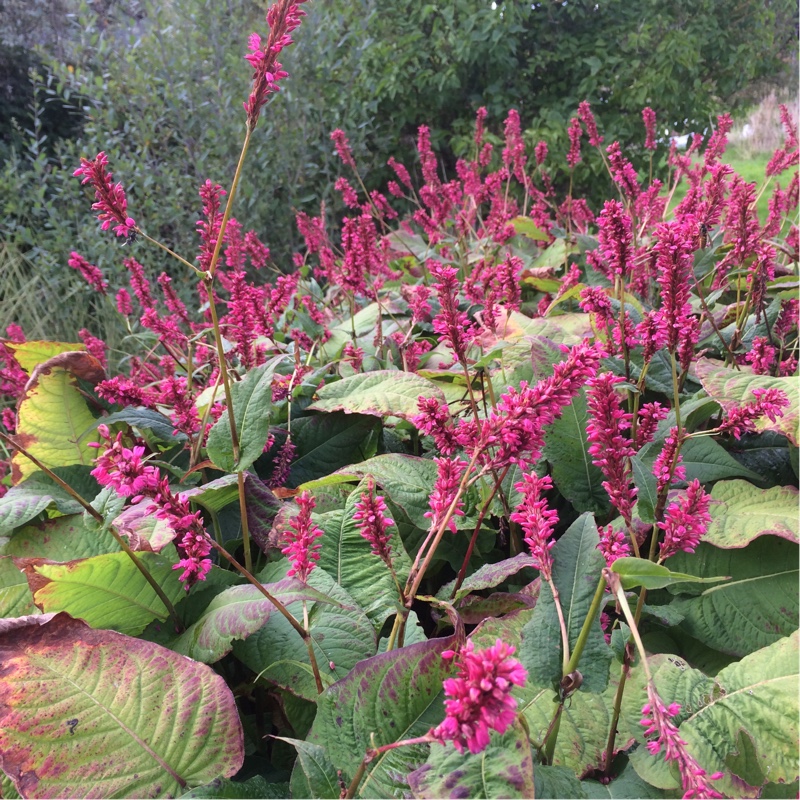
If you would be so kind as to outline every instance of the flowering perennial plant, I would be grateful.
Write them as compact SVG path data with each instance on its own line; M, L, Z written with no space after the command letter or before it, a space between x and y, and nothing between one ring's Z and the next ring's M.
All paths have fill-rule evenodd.
M68 261L98 298L119 311L133 350L122 357L86 329L72 343L26 342L24 331L10 324L0 342L0 606L11 587L14 636L47 639L72 655L75 631L98 647L115 647L125 688L111 708L170 767L151 779L98 758L89 771L62 755L86 712L69 690L56 700L75 725L22 746L41 681L15 650L0 678L0 765L25 797L29 778L57 762L77 795L95 791L85 775L122 781L118 795L176 795L213 776L253 775L270 781L287 768L286 741L300 748L290 784L268 788L276 796L370 795L461 796L460 774L491 776L498 795L556 791L551 766L578 763L587 794L649 783L657 769L636 748L676 763L684 796L760 795L797 780L796 759L771 731L791 730L797 643L794 571L797 484L798 180L796 125L783 109L784 140L759 187L740 178L724 160L732 119L722 114L707 142L698 134L684 153L664 143L652 108L642 110L644 147L624 149L584 102L573 113L562 150L540 140L530 153L520 111L496 121L481 107L465 153L443 178L428 127L418 129L416 165L388 158L392 178L383 191L361 173L344 129L330 135L344 172L331 180L345 210L338 224L328 210L297 212L300 247L289 264L275 264L267 244L235 218L237 188L260 113L288 76L278 60L305 16L301 0L279 0L267 11L268 37L251 36L246 57L253 71L242 156L229 186L207 179L198 189L197 251L152 275L140 249L156 244L160 254L177 255L136 226L104 153L82 160L75 174L92 189L101 228L128 238L122 288L77 252ZM607 168L611 195L597 208L552 177L560 159L574 178L592 157ZM183 741L204 743L195 773L161 743L158 711L168 709ZM178 658L186 681L159 667L157 710L128 719L156 665ZM669 701L661 701L650 675L675 668ZM445 771L433 742L454 746L464 761ZM645 742L625 728L642 704L646 683ZM76 558L55 566L56 544L74 535ZM208 724L225 726L223 753L206 745ZM745 738L766 775L736 757ZM759 190L772 194L764 221L753 205ZM258 732L244 751L242 718ZM703 725L712 724L720 739L709 746ZM93 685L108 681L87 662ZM308 747L314 748L315 770L305 771ZM769 528L751 511L769 508ZM510 746L488 748L503 733ZM444 710L432 703L443 688Z

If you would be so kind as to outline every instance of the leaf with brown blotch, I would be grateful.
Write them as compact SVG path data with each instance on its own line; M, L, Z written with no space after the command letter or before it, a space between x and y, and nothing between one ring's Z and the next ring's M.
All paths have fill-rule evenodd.
M14 619L10 625L0 623L0 765L23 798L176 796L188 787L236 774L243 761L243 733L233 697L223 679L207 667L150 642L134 639L112 631L96 630L64 614Z

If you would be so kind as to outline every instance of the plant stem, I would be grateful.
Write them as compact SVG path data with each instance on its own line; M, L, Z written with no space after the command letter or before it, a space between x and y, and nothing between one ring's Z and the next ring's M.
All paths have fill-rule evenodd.
M465 577L469 562L471 558L482 523L491 502L511 467L507 466L499 477L497 477L494 485L489 496L483 505L474 530L463 562L455 582L453 590L451 594L451 602L455 597L456 593L461 586Z
M245 566L248 571L252 572L252 556L250 546L249 524L247 516L247 510L245 494L245 477L244 472L237 472L238 484L239 503L243 538L243 543Z
M215 542L211 541L212 546L241 574L265 596L284 617L306 643L318 693L322 693L324 689L313 648L313 643L310 635L301 623L297 621L284 605L266 590L264 586L223 547Z
M564 670L564 676L568 675L577 669L586 643L592 627L602 603L604 596L606 584L605 578L601 576L586 617L571 656Z
M135 230L136 234L163 250L178 261L192 270L198 275L203 276L204 274L201 270L196 267L162 243L146 234L146 233L137 227Z

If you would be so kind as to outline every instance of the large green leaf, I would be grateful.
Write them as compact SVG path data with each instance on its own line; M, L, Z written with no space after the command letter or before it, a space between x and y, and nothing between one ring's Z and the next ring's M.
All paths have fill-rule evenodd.
M207 667L154 644L109 631L95 630L62 614L29 618L17 625L0 624L0 766L24 798L118 797L173 797L187 787L234 775L244 762L243 735L233 696L222 678Z
M65 611L74 617L82 619L95 628L108 628L132 635L138 634L154 619L165 620L168 615L167 609L145 578L125 553L117 552L60 564L34 563L26 565L26 573L37 603L45 613ZM171 561L152 552L143 552L136 554L174 605L185 593Z
M708 703L690 716L680 727L680 732L701 765L710 773L722 771L724 776L714 787L730 796L757 796L743 791L747 784L757 790L768 781L791 783L800 777L798 769L798 690L798 637L796 633L750 655L720 671L715 679L715 690ZM747 758L747 751L752 751L752 757Z
M623 699L619 724L619 740L638 743L638 747L630 753L631 763L639 776L648 783L663 790L671 790L680 786L680 781L676 767L665 761L663 751L652 755L645 747L647 740L644 734L645 728L640 724L642 717L642 707L648 702L646 674L638 664L630 672ZM700 671L691 667L682 659L671 655L659 654L649 658L648 662L657 691L667 706L676 701L681 707L680 714L674 721L677 726L690 714L702 708L714 690L714 681Z
M798 422L800 418L800 380L796 376L779 378L766 375L756 375L747 370L733 370L709 359L700 359L694 363L693 370L705 391L727 411L754 400L753 389L760 388L768 389L773 388L779 389L787 394L790 404L784 411L783 415L773 422L764 416L754 426L757 431L770 430L778 432L786 436L793 445L798 446Z
M366 485L362 482L358 489L348 496L344 510L328 512L315 518L325 533L319 563L361 606L379 631L388 616L395 613L400 600L390 571L380 558L372 553L370 543L360 535L357 523L353 517ZM403 586L411 567L411 562L404 548L397 530L393 526L390 546L393 566L399 582Z
M214 663L232 650L234 640L243 640L265 625L272 614L276 614L275 606L252 584L227 588L214 597L199 619L178 637L171 646L173 650L205 663ZM342 607L341 604L297 580L285 579L276 583L267 584L263 587L284 606L296 601L325 602Z
M282 737L277 737L293 745L296 749L298 755L291 778L291 795L286 796L332 800L338 800L341 796L341 790L336 766L331 762L324 747L301 740Z
M726 579L723 577L700 577L683 573L674 573L663 565L652 562L646 559L630 557L623 557L615 560L610 569L619 575L621 584L624 589L631 589L639 586L643 586L648 589L658 589L674 584L689 582L696 583L715 583Z
M308 605L310 631L316 659L326 682L336 681L346 676L356 663L373 655L377 649L376 635L370 621L351 596L344 590L322 569L317 568L309 575L309 584L326 596L324 602L318 601ZM244 641L234 641L233 653L247 666L266 680L276 684L298 696L314 701L317 697L316 685L310 669L307 645L281 614L272 613L264 625ZM288 562L283 560L269 566L261 575L267 584L286 574ZM302 621L303 617L302 602L295 601L286 606L295 618Z
M800 604L798 597L798 546L777 536L759 537L745 548L724 550L701 543L695 554L680 553L666 562L670 569L701 576L730 575L732 580L703 590L699 596L675 599L671 605L685 617L679 624L682 630L709 646L724 653L741 656L769 645L797 629ZM692 585L680 584L669 591L696 591Z
M597 546L600 540L593 515L585 514L574 522L551 550L554 562L552 577L558 591L571 649L575 645L595 594L605 562ZM542 588L530 622L523 629L520 659L529 672L529 680L536 685L550 686L559 682L562 676L562 648L560 626L550 585L542 580ZM584 676L582 690L601 693L607 685L611 651L605 642L598 615L592 624L578 668Z
M800 522L798 518L798 489L790 486L761 489L741 480L718 482L711 491L712 502L709 510L712 520L702 541L720 548L743 548L759 536L771 535L781 537L797 543L800 535Z
M60 467L78 464L87 465L94 463L96 451L87 445L96 437L93 433L95 419L78 387L78 380L96 383L106 375L97 359L85 352L74 351L61 354L36 367L18 404L16 437L20 443L46 467ZM15 484L41 470L18 451L12 458L12 479Z
M588 413L584 390L582 390L564 410L560 418L547 427L543 455L551 463L553 483L578 512L591 511L600 514L606 513L611 507L606 490L601 486L604 479L602 472L592 462L592 457L588 452L588 442L586 432Z
M359 464L355 464L344 467L330 477L343 480L359 479L371 475L387 497L395 505L402 509L413 523L418 527L425 530L429 527L429 520L424 516L430 509L429 500L437 475L437 467L433 461L403 454L393 453L373 457ZM317 486L325 483L325 478L320 481L305 484L300 488L307 488L313 492Z
M239 444L238 460L234 458L230 429L229 409L225 410L209 432L207 443L208 456L221 471L236 472L247 470L262 453L268 437L270 417L272 406L272 381L275 370L282 357L248 371L243 380L231 385L231 397Z
M372 372L361 373L324 386L317 392L319 399L309 407L313 410L332 412L339 411L382 417L391 416L410 418L420 413L417 403L418 397L435 398L442 403L447 402L441 389L433 382L413 373L384 370Z
M91 530L86 526L83 515L74 514L57 518L40 523L27 525L19 530L2 549L4 554L24 558L39 558L57 562L65 562L113 552L119 552L119 545L107 529Z
M410 774L407 779L415 797L424 800L435 798L534 798L533 756L527 734L519 722L515 722L504 735L493 736L488 747L479 754L466 753L461 755L452 745L432 744L428 762Z
M484 565L466 578L455 595L455 600L459 600L471 592L495 587L525 568L532 567L535 563L533 557L524 553L495 563ZM442 586L436 596L441 599L449 599L455 586L455 579Z
M554 764L570 768L577 775L582 775L602 764L611 719L617 680L615 675L602 695L578 691L570 697L562 712L558 738L554 754ZM518 710L524 714L533 742L543 743L556 709L557 696L551 687L541 688L526 686L514 691L520 701Z
M378 655L360 663L342 680L329 687L318 700L318 712L307 741L324 747L330 761L342 770L342 777L347 785L351 781L367 749L423 735L444 718L442 682L450 674L451 664L441 657L442 652L454 647L454 636L428 641ZM369 763L356 796L368 798L397 797L408 791L406 776L427 760L429 746L411 745L387 751ZM325 787L310 786L310 796L327 796ZM293 790L304 786L305 781L298 783L296 766L292 781Z
M250 800L278 800L288 797L289 788L288 783L270 783L263 777L258 775L241 782L219 777L207 785L198 787L180 796L182 800Z
M82 506L61 487L39 472L11 489L0 500L0 535L9 535L16 529L45 511L53 508L63 514L76 514L83 511Z
M4 342L5 347L10 349L21 368L29 375L33 372L36 366L46 362L55 356L68 352L85 351L87 347L82 343L58 342L40 340L32 340L24 342Z
M332 413L302 417L292 422L292 439L297 449L297 455L292 465L288 485L294 486L326 476L346 465L367 459L376 454L380 421L370 416L339 413Z
M8 618L39 614L39 610L34 604L32 595L26 577L15 565L10 557L0 557L0 618Z

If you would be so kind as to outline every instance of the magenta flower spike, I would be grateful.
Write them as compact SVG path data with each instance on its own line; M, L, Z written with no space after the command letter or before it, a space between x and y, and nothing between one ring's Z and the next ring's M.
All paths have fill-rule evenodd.
M301 512L289 521L290 530L286 531L284 535L285 546L281 550L288 557L292 565L287 573L287 577L295 576L301 581L306 583L320 556L321 542L317 541L323 535L323 531L312 523L311 514L316 504L309 491L304 491L295 499Z
M656 115L654 110L648 106L641 111L646 133L645 148L653 151L657 149L656 140Z
M573 168L581 161L580 142L582 134L582 130L580 122L578 118L574 117L569 121L568 133L570 145L566 160L569 167Z
M82 184L89 184L95 189L95 202L91 208L99 212L98 216L102 230L107 230L116 222L113 229L117 236L129 236L133 233L136 226L135 221L127 215L127 201L124 189L121 183L114 184L112 180L112 173L107 171L108 159L104 152L99 152L94 160L81 158L81 166L72 174L77 177L82 177Z
M681 551L693 553L711 521L709 513L710 498L696 478L688 486L685 493L681 496L666 509L663 521L658 523L658 527L664 532L664 539L660 545L660 559L665 559Z
M603 143L603 137L599 135L597 124L590 105L588 101L584 101L579 104L578 110L578 114L586 129L589 139L590 146L597 147Z
M679 769L685 798L722 798L723 796L714 789L710 782L722 778L722 773L715 773L707 777L706 773L688 751L686 743L681 737L677 728L670 720L680 712L680 705L676 703L666 706L652 685L648 683L648 702L642 707L642 719L640 723L645 729L645 737L656 736L647 743L647 750L654 755L660 753L663 746L665 752L664 757L666 761L675 761Z
M391 554L390 550L391 528L394 524L394 520L387 515L388 509L383 496L375 495L373 482L370 480L367 492L362 493L360 500L356 504L356 511L352 517L358 524L360 535L370 543L372 553L380 558L385 564L391 568Z
M261 110L267 102L271 94L279 91L279 82L288 76L277 59L282 50L293 43L291 34L300 24L306 12L298 6L306 0L279 0L268 9L266 20L270 30L267 40L262 46L261 37L255 33L251 34L248 44L250 52L245 58L254 69L252 91L244 105L247 116L248 129L252 130L256 126Z
M103 295L107 294L108 285L101 270L96 266L90 263L82 256L73 250L68 261L68 265L80 273L85 280L94 290Z
M497 639L494 646L475 652L473 641L468 641L457 654L447 651L441 655L446 658L455 656L458 672L457 677L445 679L444 684L446 717L442 723L430 731L430 736L441 743L451 741L461 754L466 750L474 754L483 751L490 743L489 731L494 730L502 734L512 725L516 717L517 702L510 693L514 685L523 686L527 678L527 672L520 662L512 658L515 648Z
M548 582L551 578L553 561L550 552L555 543L552 532L559 519L557 511L549 508L544 494L554 487L550 476L539 477L535 472L523 475L523 480L515 485L515 489L523 494L522 500L510 517L511 521L518 522L522 527L524 538L536 563L536 567Z

